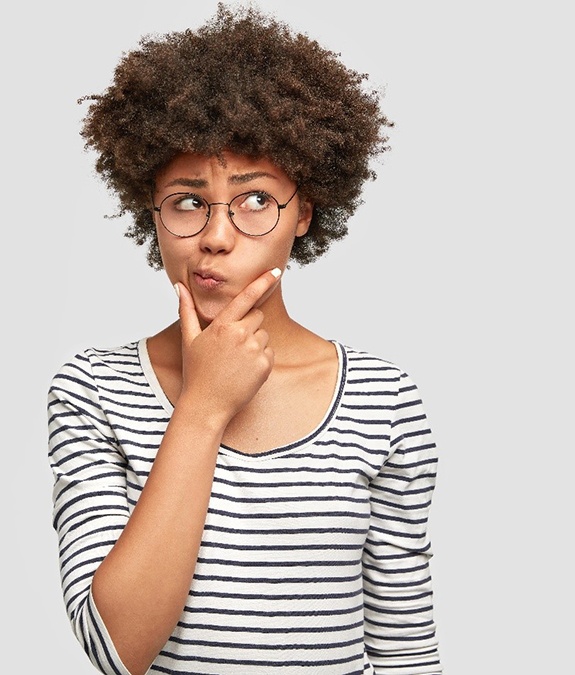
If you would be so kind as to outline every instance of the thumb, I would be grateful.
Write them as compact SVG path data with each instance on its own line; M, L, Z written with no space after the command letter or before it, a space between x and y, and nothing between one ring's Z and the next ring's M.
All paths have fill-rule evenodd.
M182 336L185 342L192 342L202 331L198 318L193 299L191 294L184 284L177 282L174 285L174 289L179 300L179 313Z

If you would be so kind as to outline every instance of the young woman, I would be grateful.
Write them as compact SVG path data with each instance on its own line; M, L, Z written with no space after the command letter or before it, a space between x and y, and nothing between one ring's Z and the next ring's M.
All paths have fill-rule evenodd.
M87 349L56 373L49 393L50 459L54 474L54 523L59 539L64 599L74 630L94 665L103 673L140 675L147 672L195 674L341 673L441 673L433 617L426 522L435 478L436 452L417 390L406 374L391 363L317 336L291 319L282 300L281 275L289 262L310 263L346 233L346 221L358 206L362 185L372 174L369 161L387 148L384 130L390 124L380 110L377 95L363 87L365 77L344 67L334 53L253 9L230 11L221 5L216 16L202 28L143 40L138 49L123 56L110 87L92 100L82 131L88 145L98 152L97 168L134 222L128 234L140 244L148 242L148 262L166 272L179 298L179 320L153 336L115 349Z

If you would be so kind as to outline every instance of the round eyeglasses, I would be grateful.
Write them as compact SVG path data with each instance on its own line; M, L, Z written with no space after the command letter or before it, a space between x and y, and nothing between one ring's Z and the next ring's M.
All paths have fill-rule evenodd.
M298 191L298 187L284 204L280 204L271 194L263 191L252 191L239 194L228 203L222 202L215 202L209 203L202 197L194 193L180 192L171 194L164 198L158 206L153 205L153 210L159 213L161 223L169 232L175 236L183 238L195 236L203 230L209 222L212 206L223 205L228 207L228 216L235 229L248 236L255 237L266 235L274 229L279 221L281 210L285 209Z

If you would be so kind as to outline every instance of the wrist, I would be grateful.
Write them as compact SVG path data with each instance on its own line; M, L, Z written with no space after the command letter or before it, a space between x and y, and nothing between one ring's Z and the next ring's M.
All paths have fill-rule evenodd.
M211 404L203 397L198 395L194 392L188 392L182 391L176 403L172 416L172 420L177 420L195 429L200 429L205 433L210 435L221 436L233 415L219 407Z

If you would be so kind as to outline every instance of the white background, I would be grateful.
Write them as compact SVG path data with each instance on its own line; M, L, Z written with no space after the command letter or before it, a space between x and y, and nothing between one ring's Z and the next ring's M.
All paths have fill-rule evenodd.
M284 277L285 295L293 317L322 335L380 355L403 366L419 384L441 454L439 479L431 519L436 608L443 662L447 675L566 673L573 667L568 655L572 632L573 444L573 193L574 175L573 34L568 1L358 1L262 0L260 5L340 54L348 66L371 75L372 85L385 88L384 109L397 125L391 132L392 150L376 168L380 178L365 189L365 204L350 223L350 236L309 269L295 266ZM4 430L3 455L3 672L87 675L95 672L71 633L60 596L55 535L51 528L51 477L47 463L45 397L51 376L74 352L89 346L114 346L154 333L176 318L176 299L164 275L147 267L144 251L122 236L126 222L104 219L116 206L94 172L78 133L84 109L75 99L105 89L121 52L135 47L140 36L197 26L214 13L216 2L148 1L44 2L37 0L4 9L2 49L2 278L4 382L2 409Z

